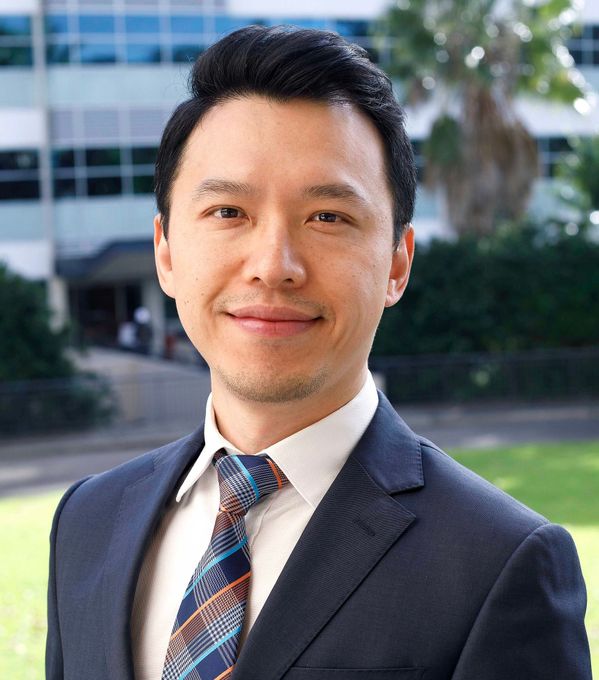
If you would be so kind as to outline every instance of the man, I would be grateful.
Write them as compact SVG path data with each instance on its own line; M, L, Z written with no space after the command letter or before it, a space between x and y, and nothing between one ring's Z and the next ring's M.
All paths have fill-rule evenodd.
M155 241L157 271L163 291L175 298L182 324L211 369L212 389L203 426L188 437L71 487L58 507L52 532L47 678L252 680L309 679L544 680L591 678L584 627L585 593L575 548L568 534L453 462L434 445L413 434L374 386L366 362L382 310L398 302L407 284L414 247L411 223L415 188L414 158L389 81L361 50L326 32L250 27L222 39L198 60L191 75L192 97L175 111L165 130L157 159Z

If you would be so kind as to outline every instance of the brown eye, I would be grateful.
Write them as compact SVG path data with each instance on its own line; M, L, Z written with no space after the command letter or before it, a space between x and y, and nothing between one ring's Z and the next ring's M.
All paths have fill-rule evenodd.
M332 223L336 222L338 219L338 215L337 215L333 213L323 212L317 214L316 217L318 221Z
M240 210L234 208L224 207L219 209L215 211L215 216L226 219L229 218L236 218L240 216Z

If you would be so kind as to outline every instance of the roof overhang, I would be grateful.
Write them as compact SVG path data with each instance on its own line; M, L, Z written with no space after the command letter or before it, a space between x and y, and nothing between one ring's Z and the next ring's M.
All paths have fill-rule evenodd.
M92 256L75 258L59 258L56 264L57 274L68 281L75 282L85 285L119 283L155 277L154 251L152 240L143 240L119 241L110 243L97 253Z

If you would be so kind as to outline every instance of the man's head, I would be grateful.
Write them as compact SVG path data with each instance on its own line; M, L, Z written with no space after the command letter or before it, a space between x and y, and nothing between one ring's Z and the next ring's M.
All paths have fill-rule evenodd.
M407 285L413 249L413 230L409 226L414 198L411 148L402 127L401 111L393 99L387 78L359 51L332 34L310 31L287 31L251 27L226 38L202 56L193 71L194 98L180 106L167 126L159 154L157 172L158 215L155 220L156 263L163 291L176 299L179 315L187 334L210 366L215 402L224 395L256 403L287 403L314 396L328 410L352 398L364 380L368 354L383 308L397 303Z
M413 215L416 186L416 174L412 148L404 128L404 114L394 96L389 78L375 65L371 63L365 50L330 32L273 27L250 26L230 34L209 48L196 62L190 76L191 97L176 109L165 128L157 158L155 178L155 193L164 231L168 235L172 188L189 135L210 109L217 104L232 98L255 94L281 103L300 99L328 103L350 103L371 119L379 133L385 148L387 179L393 199L393 242L396 246Z

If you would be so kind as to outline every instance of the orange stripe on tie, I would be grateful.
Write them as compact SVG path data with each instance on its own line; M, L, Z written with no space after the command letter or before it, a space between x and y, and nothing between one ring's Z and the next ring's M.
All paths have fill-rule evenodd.
M250 577L251 572L247 572L247 573L235 581L231 583L212 596L195 611L181 626L171 637L170 640L172 640L198 615L201 611L218 597Z
M227 677L233 671L235 664L234 664L213 680L222 680Z
M271 468L273 473L277 480L279 490L283 487L283 481L281 477L280 476L278 469L270 458L267 458L266 460Z

